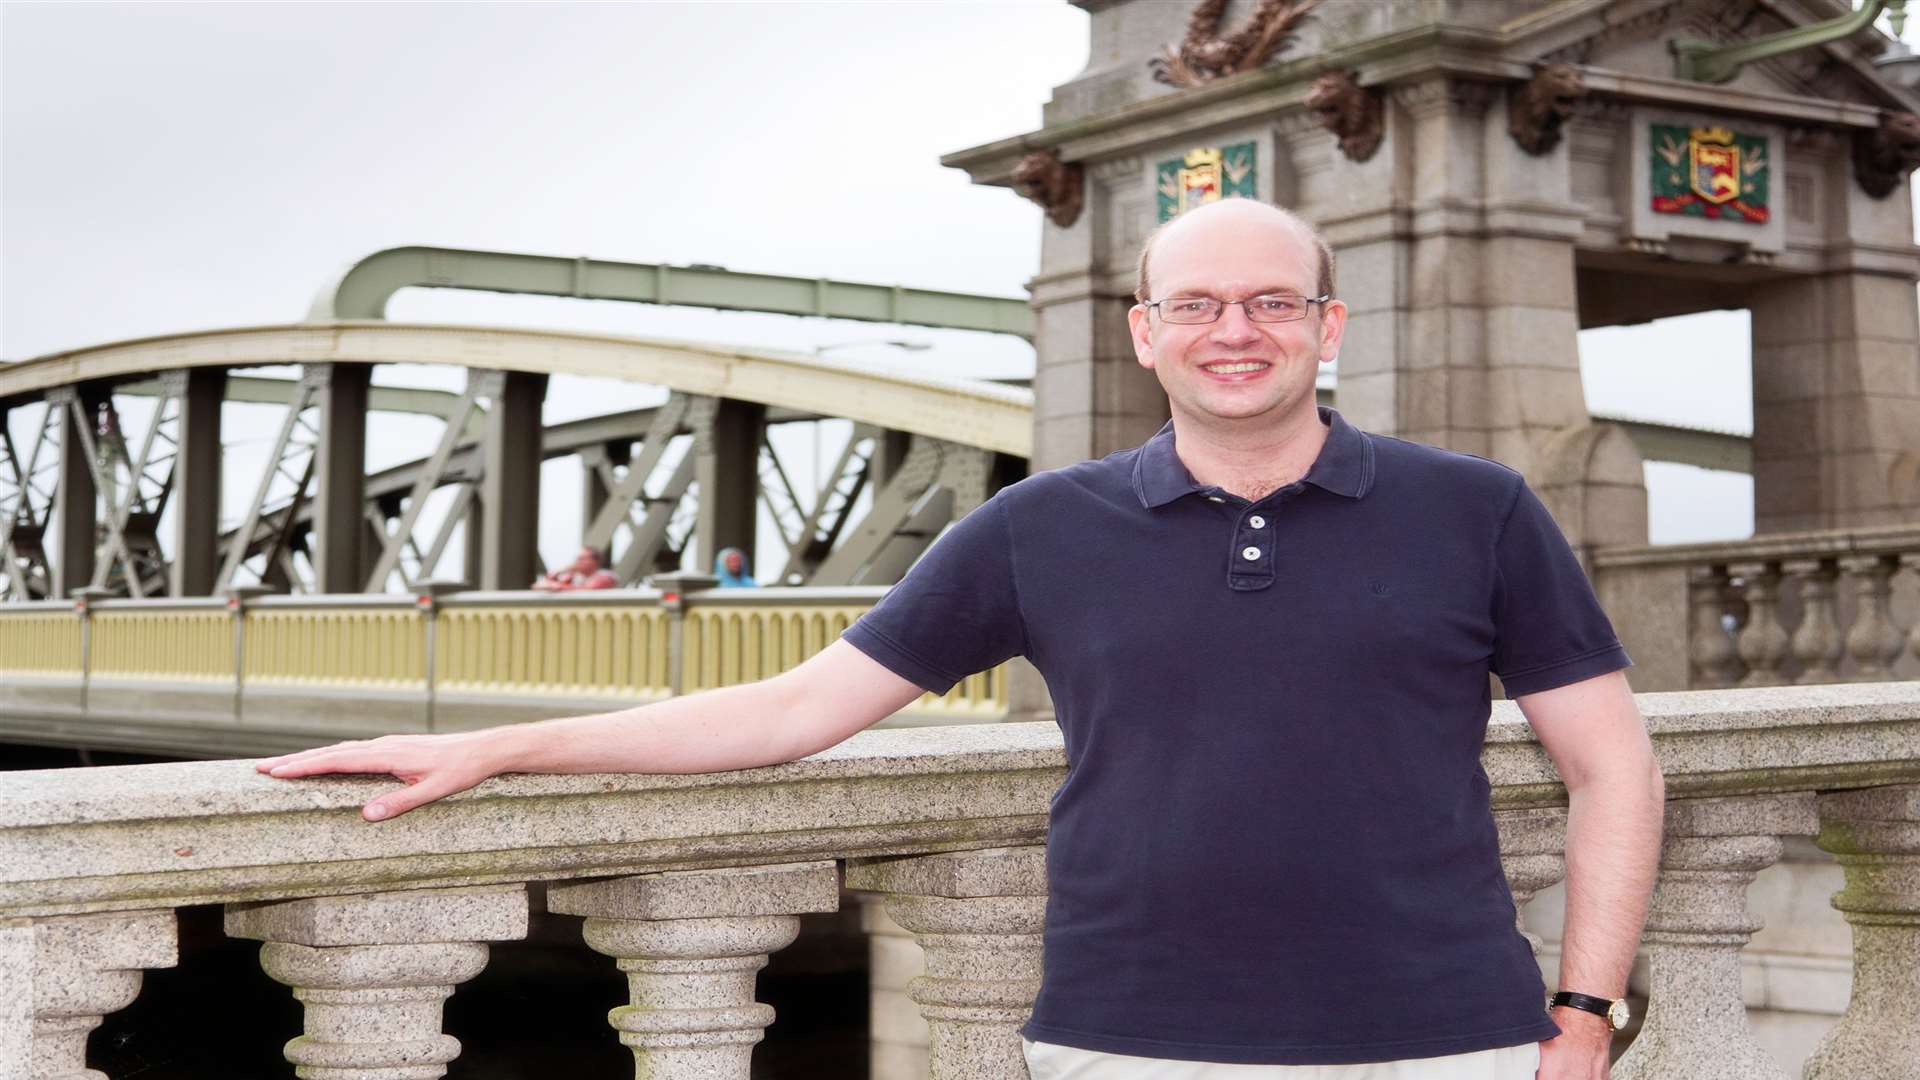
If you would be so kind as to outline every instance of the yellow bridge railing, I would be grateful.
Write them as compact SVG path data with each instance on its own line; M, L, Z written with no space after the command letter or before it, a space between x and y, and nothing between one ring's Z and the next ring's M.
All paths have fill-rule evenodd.
M207 728L192 749L234 753L273 743L297 730L309 745L329 733L357 737L370 732L449 729L629 704L762 679L791 669L825 648L886 592L877 587L828 590L777 588L704 591L666 597L649 589L566 594L468 593L416 596L254 596L184 600L87 599L0 607L0 739L11 729L42 736L53 722L73 744L160 750L178 745L119 731L161 713L176 730L184 717ZM1003 669L967 678L943 695L925 695L901 713L907 723L999 720L1008 708Z

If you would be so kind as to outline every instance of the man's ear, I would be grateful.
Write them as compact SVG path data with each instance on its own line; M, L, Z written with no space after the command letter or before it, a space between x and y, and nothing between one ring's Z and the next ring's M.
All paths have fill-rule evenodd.
M1132 342L1138 363L1144 368L1153 369L1155 364L1150 335L1151 327L1149 310L1143 304L1136 304L1128 314Z
M1348 313L1343 301L1331 300L1323 305L1319 355L1322 363L1330 363L1338 358L1343 340Z

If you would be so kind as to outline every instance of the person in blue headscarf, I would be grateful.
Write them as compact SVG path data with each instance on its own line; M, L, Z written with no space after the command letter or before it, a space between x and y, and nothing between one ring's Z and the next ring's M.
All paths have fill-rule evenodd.
M718 580L717 588L757 587L757 583L749 573L747 557L741 549L733 547L726 547L719 552L715 562L714 575Z

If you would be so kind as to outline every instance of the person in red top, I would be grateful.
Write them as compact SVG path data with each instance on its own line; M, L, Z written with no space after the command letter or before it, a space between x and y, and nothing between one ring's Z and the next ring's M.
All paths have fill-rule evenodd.
M616 588L619 582L615 575L602 567L599 553L590 547L583 547L570 565L542 575L532 583L531 588L537 591L564 591Z

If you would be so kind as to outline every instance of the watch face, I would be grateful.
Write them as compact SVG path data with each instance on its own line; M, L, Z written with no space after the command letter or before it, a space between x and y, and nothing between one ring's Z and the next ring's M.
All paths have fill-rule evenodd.
M1630 1011L1625 999L1620 999L1613 1002L1608 1008L1607 1017L1612 1028L1617 1031L1625 1027L1630 1019Z

